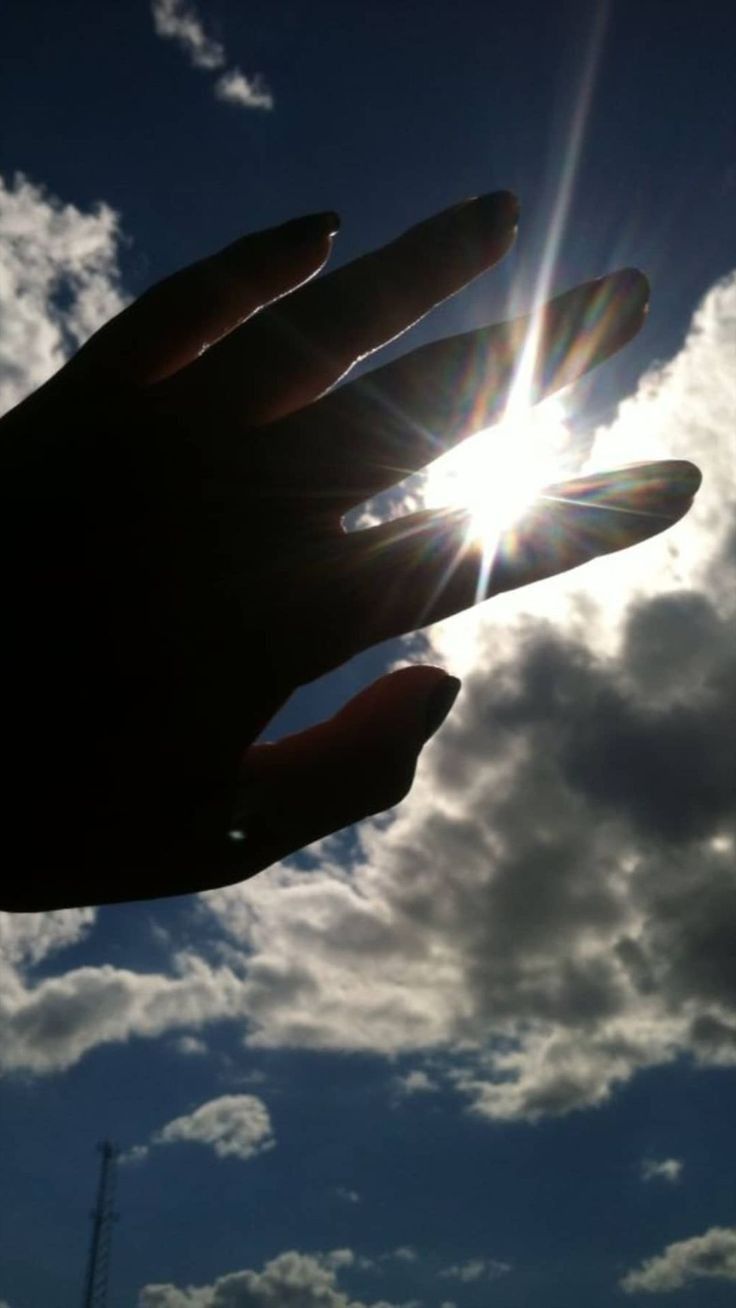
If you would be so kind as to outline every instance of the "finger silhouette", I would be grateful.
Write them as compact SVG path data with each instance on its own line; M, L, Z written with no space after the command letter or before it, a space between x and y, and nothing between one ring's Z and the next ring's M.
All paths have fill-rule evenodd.
M252 746L245 755L226 857L231 875L241 877L257 871L323 837L398 803L410 791L420 750L446 718L461 686L459 681L436 667L416 664L385 675L353 699L330 720L273 744ZM216 871L222 878L222 864Z
M636 270L627 269L581 285L549 301L538 312L428 344L330 393L294 417L287 418L270 429L269 438L282 481L292 475L296 489L310 488L340 513L382 491L428 463L467 436L501 419L528 344L535 354L528 397L534 402L566 385L614 354L637 333L645 319L649 292L647 279Z
M355 578L347 622L362 632L364 645L398 636L450 616L496 594L548 578L650 538L673 525L688 511L701 480L699 470L689 462L677 460L643 464L575 479L546 488L514 524L500 533L492 554L469 535L472 528L471 516L463 511L426 511L346 536L347 567Z
M168 399L175 404L201 406L236 430L274 420L309 403L334 384L358 360L401 333L434 307L498 261L513 243L518 215L518 201L508 192L498 192L461 203L409 230L396 240L304 288L234 332L169 384Z
M78 366L97 366L125 381L148 383L168 377L198 357L205 347L222 338L263 306L294 289L321 269L329 255L333 237L339 227L339 218L333 211L300 217L276 228L248 235L156 284L96 334L76 358Z

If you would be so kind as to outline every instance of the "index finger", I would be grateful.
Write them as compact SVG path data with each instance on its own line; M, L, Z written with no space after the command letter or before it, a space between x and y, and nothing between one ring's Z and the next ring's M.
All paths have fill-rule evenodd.
M208 420L222 421L237 435L246 427L272 422L305 406L335 384L354 363L400 334L435 306L499 261L514 241L519 205L512 193L502 191L465 201L410 229L391 243L306 286L262 312L207 351L167 385L169 397L188 407L205 408Z

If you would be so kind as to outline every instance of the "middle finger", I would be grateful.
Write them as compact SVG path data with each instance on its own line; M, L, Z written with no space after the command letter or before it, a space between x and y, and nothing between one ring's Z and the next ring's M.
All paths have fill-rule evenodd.
M315 494L331 512L342 513L408 477L471 434L501 420L528 343L535 353L528 400L533 403L570 383L613 354L637 333L645 318L649 292L648 281L639 271L628 269L583 284L551 300L538 312L428 344L332 392L305 410L269 428L268 439L274 462L286 479L291 470L297 492Z

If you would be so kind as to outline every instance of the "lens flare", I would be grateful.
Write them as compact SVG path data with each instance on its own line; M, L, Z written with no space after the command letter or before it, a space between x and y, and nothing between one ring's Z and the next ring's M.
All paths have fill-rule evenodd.
M533 408L515 405L501 423L478 433L433 463L428 469L424 492L425 504L431 508L447 507L465 509L471 514L467 541L479 544L489 553L493 551L500 535L520 517L543 488L566 477L570 471L570 433L564 418L564 403L560 397L553 397Z

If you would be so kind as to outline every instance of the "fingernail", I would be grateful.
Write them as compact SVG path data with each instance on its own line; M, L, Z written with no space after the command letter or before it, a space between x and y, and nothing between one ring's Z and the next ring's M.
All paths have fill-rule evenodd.
M620 294L630 299L631 303L641 310L648 306L651 292L650 284L645 274L638 269L629 267L610 275L615 282Z
M475 213L485 225L492 226L502 230L516 226L519 220L520 208L519 200L515 194L509 191L501 191L481 195L474 200L474 207Z
M511 191L499 191L472 197L450 207L420 224L418 229L426 231L427 239L440 239L448 232L457 233L458 228L470 228L474 233L486 235L499 234L511 231L518 223L520 208L518 198Z
M291 220L282 226L281 231L286 238L297 243L305 242L335 235L340 227L340 217L335 211L326 211Z
M461 687L461 682L457 677L447 676L433 691L428 698L425 708L425 741L435 734L447 717L456 699Z

